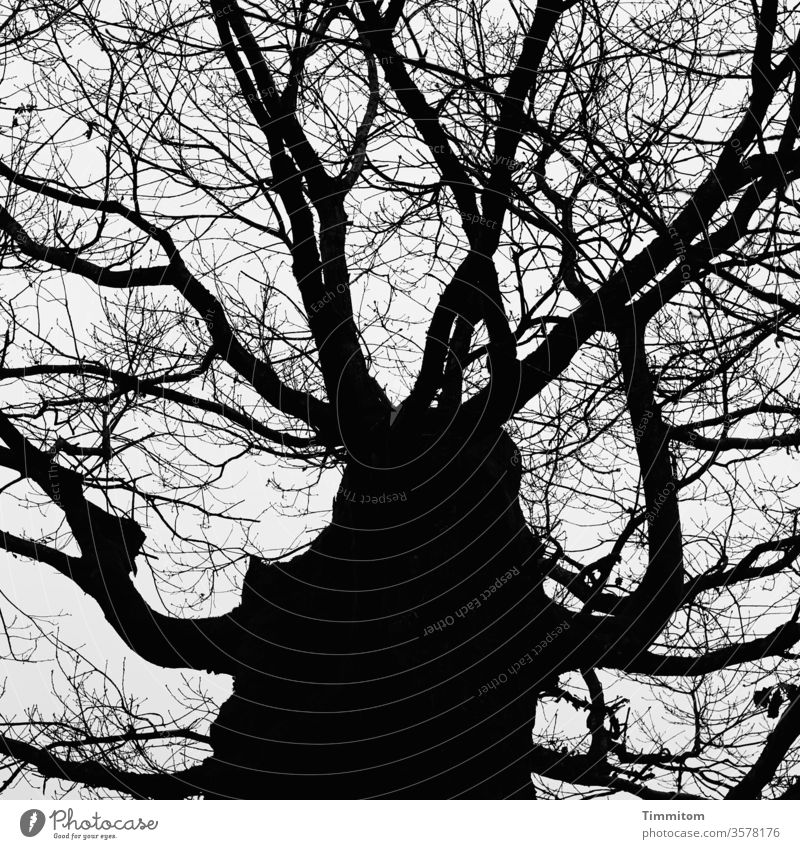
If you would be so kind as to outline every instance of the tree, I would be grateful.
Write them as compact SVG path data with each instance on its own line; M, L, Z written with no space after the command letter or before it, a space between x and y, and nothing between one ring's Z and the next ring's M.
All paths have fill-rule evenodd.
M232 695L217 709L198 688L181 721L153 720L118 686L91 690L78 648L64 645L74 697L59 717L10 718L0 739L6 787L29 773L139 797L591 796L623 792L646 798L797 796L800 711L793 646L799 641L797 487L798 240L800 32L792 3L679 3L638 8L609 0L551 3L451 1L129 3L12 1L4 12L2 287L0 454L5 518L41 516L41 534L3 528L4 551L75 584L108 621L118 646L161 668L232 676ZM270 497L306 524L303 540L276 552L260 519ZM9 607L3 614L9 658L36 660L35 619ZM159 592L151 604L133 583L147 573Z

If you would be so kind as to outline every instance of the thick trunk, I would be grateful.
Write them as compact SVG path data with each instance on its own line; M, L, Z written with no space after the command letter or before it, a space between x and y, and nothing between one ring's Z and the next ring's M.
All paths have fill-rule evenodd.
M348 468L333 509L333 521L306 554L284 563L253 563L247 577L242 605L244 627L234 694L223 707L212 729L215 783L207 795L259 798L292 797L502 797L531 795L528 760L537 680L508 671L556 626L543 592L541 546L524 521L518 502L519 458L511 439L499 431L493 439L457 447L433 440L418 457L380 469Z

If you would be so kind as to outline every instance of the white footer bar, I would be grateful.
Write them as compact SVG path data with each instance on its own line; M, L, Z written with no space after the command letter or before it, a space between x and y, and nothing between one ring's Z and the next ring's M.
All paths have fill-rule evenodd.
M800 802L668 802L602 801L526 802L326 801L184 802L86 801L53 802L16 800L0 802L0 848L87 844L154 849L238 849L242 847L275 847L279 849L440 849L495 849L586 845L595 849L635 847L703 847L723 849L755 847L798 847Z

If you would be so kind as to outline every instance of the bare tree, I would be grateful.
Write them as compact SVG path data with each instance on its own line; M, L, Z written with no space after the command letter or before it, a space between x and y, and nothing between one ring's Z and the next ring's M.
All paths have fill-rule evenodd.
M636 5L604 0L535 3L477 0L318 2L14 2L2 8L2 133L0 426L3 516L26 525L2 529L1 547L83 590L116 633L117 648L188 676L170 717L155 715L35 617L2 602L8 659L33 662L48 643L62 663L63 714L7 716L0 743L3 788L32 775L136 797L586 797L623 792L649 799L795 797L800 793L800 689L795 682L800 625L798 496L800 301L795 181L800 175L800 32L795 5L774 0ZM306 527L294 550L271 541L263 503L272 498ZM219 706L202 690L203 672L231 676L233 694ZM160 601L151 605L132 581L138 570L152 575Z

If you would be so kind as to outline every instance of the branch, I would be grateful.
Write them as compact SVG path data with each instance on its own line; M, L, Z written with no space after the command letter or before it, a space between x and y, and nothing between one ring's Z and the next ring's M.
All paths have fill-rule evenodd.
M49 751L0 734L0 753L32 766L45 778L61 780L96 788L102 788L144 799L179 799L202 792L203 782L209 772L204 763L178 772L141 774L119 770L95 761L72 761L56 756Z
M61 573L69 576L76 559L44 543L26 539L0 529L0 548L12 554L33 559L51 566Z
M253 417L226 403L204 399L162 386L161 381L172 380L172 376L153 378L140 378L100 364L82 362L74 365L66 364L40 365L12 368L0 368L0 380L11 378L22 378L60 374L75 375L90 375L111 380L123 391L155 397L218 415L240 426L247 431L289 448L305 448L320 444L318 439L301 437L279 431L269 427ZM189 379L190 375L183 375L181 379Z
M512 181L512 169L509 164L514 161L526 124L524 105L527 98L533 99L539 67L545 51L561 15L574 4L576 0L559 3L548 0L541 0L537 4L531 25L523 40L523 46L516 64L510 74L508 84L502 100L494 138L494 148L490 176L482 195L483 216L492 224L492 228L484 228L481 232L480 249L488 253L493 253L499 243L503 220L510 201Z
M669 272L667 278L633 304L633 311L627 306L650 282L678 259L696 270L743 236L748 219L771 191L797 178L800 164L800 151L781 152L777 155L760 154L742 162L739 152L747 149L756 138L780 84L792 73L800 58L800 43L798 39L781 60L753 90L740 122L724 143L717 162L690 196L668 230L661 233L617 271L566 319L560 321L536 349L523 360L520 387L509 408L495 408L488 417L486 413L488 390L482 390L462 407L463 428L469 429L479 420L486 427L502 424L566 369L581 346L597 331L617 329L622 318L641 324L688 284L687 275L678 267ZM720 207L736 193L755 181L727 222L711 237L706 235L707 226ZM688 248L698 235L705 236L702 244Z
M679 606L683 593L683 548L679 504L667 429L654 396L654 383L647 361L643 331L628 335L620 335L618 348L625 384L625 389L645 499L649 556L645 573L639 585L624 605L625 616L641 622L639 629L643 640L653 638Z
M124 271L114 271L84 260L72 250L47 247L32 239L4 207L0 207L0 230L5 231L25 255L69 272L78 274L100 285L118 288L131 288L139 286L170 285L176 287L205 323L216 349L231 367L241 376L269 403L277 409L301 420L320 431L326 441L333 442L337 440L338 429L331 408L308 393L285 386L269 363L258 359L245 348L233 332L222 305L186 268L169 234L150 225L139 216L137 225L153 235L166 251L170 260L170 265ZM110 204L115 209L126 209L120 205Z
M661 655L649 652L642 652L630 658L621 661L616 658L613 651L598 659L597 664L607 668L616 668L629 673L669 677L674 676L696 676L718 671L727 667L760 660L769 656L781 656L800 640L800 625L795 622L789 622L777 628L767 636L749 641L733 644L693 657L673 655Z
M353 187L361 174L366 163L367 143L370 130L378 112L379 100L379 84L375 59L369 49L368 45L364 44L367 64L367 69L369 92L368 100L364 115L356 132L351 151L348 157L349 166L340 177L342 185L348 190Z
M682 429L678 430L670 429L669 438L700 450L713 451L746 450L752 451L774 448L796 447L800 446L800 431L789 432L772 436L756 437L707 437L699 434L696 430Z
M617 792L627 792L644 799L660 799L667 800L700 798L689 794L664 792L651 789L636 782L618 777L604 757L599 757L593 754L565 754L537 744L533 748L530 763L530 770L546 778L571 784L606 787Z
M685 585L682 605L689 604L699 593L712 589L730 586L732 584L772 576L789 567L800 555L800 535L794 535L789 537L772 540L757 544L734 566L728 570L715 569L688 580ZM762 567L754 567L762 555L773 551L783 551L782 556L772 563Z
M153 610L138 593L130 577L136 570L135 561L143 546L145 536L138 524L131 519L114 516L84 498L80 474L56 463L52 457L37 448L19 432L6 415L0 411L0 437L10 449L3 457L3 462L38 485L64 514L81 551L80 558L70 557L49 547L6 533L0 534L0 544L8 551L44 562L72 581L98 604L108 622L128 646L146 660L164 667L202 669L218 672L230 672L235 666L235 651L239 638L239 629L232 614L201 619L178 619Z
M351 300L349 272L345 254L347 218L344 206L347 185L329 176L307 138L294 111L286 108L259 45L238 3L215 0L212 4L221 47L250 109L266 138L270 149L273 184L290 219L292 232L291 247L294 275L301 293L308 321L319 355L319 362L329 398L336 409L336 427L351 429L361 436L378 420L388 416L391 406L386 395L369 373L360 342ZM319 244L315 236L313 216L303 191L304 180L319 218ZM244 66L236 44L249 62L249 70Z
M789 750L800 735L800 694L788 706L775 727L770 733L761 754L740 782L728 792L726 799L759 799L764 788L772 778Z
M455 154L437 113L429 104L424 95L407 71L403 58L398 52L394 42L391 30L386 28L374 0L359 0L359 6L364 17L364 23L359 22L359 33L378 58L385 77L408 118L412 121L420 136L427 145L439 169L443 185L450 188L461 216L464 230L471 244L477 239L480 216L476 198L476 188L460 160Z

